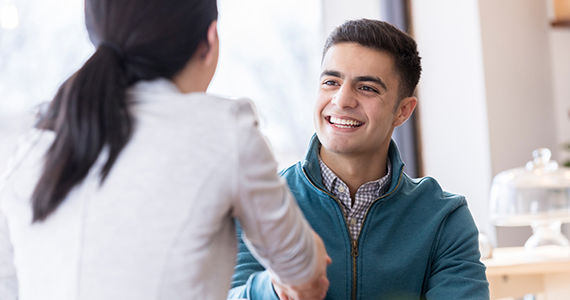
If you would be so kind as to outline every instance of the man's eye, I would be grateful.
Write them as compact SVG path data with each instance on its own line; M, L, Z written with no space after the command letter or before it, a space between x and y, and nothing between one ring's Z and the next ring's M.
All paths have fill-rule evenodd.
M366 91L377 93L379 93L378 90L372 87L368 86L363 86L359 89Z
M327 80L322 83L325 85L333 86L338 84L334 81L332 80L331 80Z

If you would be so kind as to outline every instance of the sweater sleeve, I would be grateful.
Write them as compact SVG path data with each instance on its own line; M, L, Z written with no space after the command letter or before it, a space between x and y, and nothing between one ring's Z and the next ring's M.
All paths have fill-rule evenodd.
M237 223L238 249L237 261L232 279L232 288L229 292L228 299L248 299L253 300L257 299L264 300L277 300L279 299L274 290L271 282L271 278L269 273L253 256L246 246L241 236L242 231L240 226Z
M7 300L16 300L18 297L18 287L16 273L13 258L13 251L9 235L7 222L4 214L0 208L0 299Z
M431 267L431 272L427 284L427 290L425 294L427 299L489 299L489 288L485 273L486 268L480 261L480 255L478 247L478 231L466 204L460 206L448 215L446 219L441 226Z
M285 284L301 284L307 282L313 276L316 266L316 248L311 228L298 207L284 180L277 175L277 164L267 143L258 128L256 118L250 103L246 101L239 101L236 114L237 158L235 190L238 198L234 207L234 215L239 221L244 232L243 240L255 258L265 267L269 269L275 279Z

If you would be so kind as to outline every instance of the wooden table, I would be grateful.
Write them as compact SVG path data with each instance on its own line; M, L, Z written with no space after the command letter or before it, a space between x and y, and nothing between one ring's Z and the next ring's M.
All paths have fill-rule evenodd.
M521 297L527 294L533 294L537 295L537 299L552 300L566 300L570 299L570 247L543 246L532 251L528 251L521 247L507 248L498 248L494 249L492 258L481 260L487 267L487 275L490 285L491 299L497 299L517 297Z

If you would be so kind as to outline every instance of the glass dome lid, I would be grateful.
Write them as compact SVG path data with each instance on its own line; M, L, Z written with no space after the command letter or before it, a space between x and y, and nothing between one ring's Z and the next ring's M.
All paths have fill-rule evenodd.
M563 222L570 222L570 168L559 167L555 161L551 161L551 151L544 148L533 151L533 160L528 162L524 168L518 168L501 172L494 178L491 190L491 210L492 218L496 225L513 226L531 225L533 221L551 219L555 218Z
M545 148L533 150L533 160L528 162L525 167L508 170L500 173L494 178L491 189L490 201L491 217L495 225L504 226L519 226L532 225L534 235L525 243L526 248L552 244L559 245L568 245L568 241L560 232L560 223L570 222L570 168L560 167L555 161L551 161L551 151Z

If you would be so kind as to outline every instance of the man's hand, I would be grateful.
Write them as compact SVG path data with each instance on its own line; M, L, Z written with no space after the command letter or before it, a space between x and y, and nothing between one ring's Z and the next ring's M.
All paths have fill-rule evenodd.
M319 236L313 232L317 249L317 266L313 278L309 281L301 285L292 286L278 283L276 280L272 279L273 287L280 300L322 300L326 295L329 285L329 280L327 279L326 270L328 264L332 263L331 259L327 254L324 244Z

